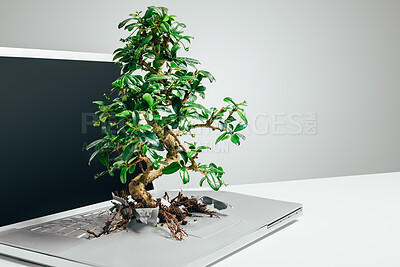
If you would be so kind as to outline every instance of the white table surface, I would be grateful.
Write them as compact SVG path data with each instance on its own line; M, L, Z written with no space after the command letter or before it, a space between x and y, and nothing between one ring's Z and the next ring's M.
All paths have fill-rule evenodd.
M229 257L214 266L220 267L229 266L281 266L328 267L359 266L366 267L371 266L400 267L400 173L380 174L339 177L282 182L232 186L228 189L233 192L238 192L263 197L303 203L304 207L303 214L298 221L286 228L269 236Z
M331 267L352 266L373 266L396 267L400 266L400 211L398 207L400 203L400 173L379 174L339 177L268 183L230 186L223 190L269 198L302 203L304 207L304 214L298 221L279 231L260 240L219 262L215 266L219 267L230 266L302 266L307 267L318 266ZM12 262L4 261L0 257L0 266L25 266Z

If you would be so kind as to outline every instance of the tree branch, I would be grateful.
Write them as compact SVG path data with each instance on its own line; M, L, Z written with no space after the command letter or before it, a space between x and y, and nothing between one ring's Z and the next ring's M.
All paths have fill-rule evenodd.
M188 167L187 168L194 171L200 172L205 175L206 175L206 172L199 169L198 170L198 166L194 159L196 157L198 153L194 157L190 158L192 165ZM176 135L172 130L168 129L169 130L171 134L182 149L183 151L187 153L188 152L179 139Z
M193 171L203 173L201 174L206 175L206 171L202 170L199 169L197 164L193 165L193 164L190 166L185 168L188 170L192 170Z
M193 125L191 128L191 129L200 128L209 128L213 130L213 131L215 130L219 130L219 128L218 127L206 124L195 124L197 125Z
M171 134L174 138L175 140L182 149L184 151L187 153L187 150L186 149L181 142L177 136L171 129L167 128L170 135Z
M188 100L190 95L189 91L186 91L184 97L182 101L182 105L184 105L184 103Z
M222 107L218 112L214 114L214 111L211 115L210 118L207 122L208 125L211 125L214 121L217 115L225 111L226 109L226 107Z
M139 156L136 160L127 166L129 170L129 168L134 165L135 165L144 159L143 157Z
M232 109L228 116L225 120L227 120L231 117L233 113L237 111L237 109L235 108L233 109Z
M153 74L157 74L157 71L153 68L146 62L144 61L142 61L138 63L140 65L145 68L145 70L149 71Z

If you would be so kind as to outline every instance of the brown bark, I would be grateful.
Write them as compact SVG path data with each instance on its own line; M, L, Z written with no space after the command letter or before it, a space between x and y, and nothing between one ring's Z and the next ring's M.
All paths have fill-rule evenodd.
M137 201L138 203L142 203L145 207L155 207L155 202L152 197L152 195L148 192L147 192L145 188L145 184L143 182L135 180L132 180L129 184L129 191L133 199ZM139 176L140 176L144 174L140 174Z
M134 178L130 181L129 186L129 192L134 200L141 203L147 207L155 207L155 202L152 198L151 194L145 190L145 186L149 183L153 181L162 175L162 169L168 165L163 166L156 170L151 166L149 161L145 156L144 159L146 161L147 167L145 171ZM162 129L159 125L153 122L148 121L159 138L160 142L162 142L167 150L166 161L169 164L175 162L179 160L179 154L177 150L179 146L172 131L167 128Z

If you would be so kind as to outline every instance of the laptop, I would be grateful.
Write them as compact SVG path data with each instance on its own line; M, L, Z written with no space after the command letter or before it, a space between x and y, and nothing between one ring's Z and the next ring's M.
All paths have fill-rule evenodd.
M188 219L188 224L183 226L188 235L182 242L173 239L165 225L154 226L133 221L128 226L127 231L120 231L92 239L85 230L99 231L110 215L111 199L110 192L125 189L118 179L108 176L94 181L93 176L102 169L99 163L87 164L90 155L85 149L86 144L103 136L99 129L91 126L91 121L95 118L93 100L101 99L104 92L111 88L111 84L119 75L118 66L111 62L111 55L30 49L0 48L1 92L3 102L0 108L3 118L0 136L2 172L0 182L1 217L0 222L0 256L41 266L204 266L213 264L248 244L293 222L302 214L302 204L262 198L223 191L217 192L210 190L187 190L185 195L209 200L209 207L218 210L218 218L196 214ZM153 196L160 197L166 192L160 189L152 191ZM170 196L178 195L179 191L167 191ZM223 210L218 209L218 203L225 203Z

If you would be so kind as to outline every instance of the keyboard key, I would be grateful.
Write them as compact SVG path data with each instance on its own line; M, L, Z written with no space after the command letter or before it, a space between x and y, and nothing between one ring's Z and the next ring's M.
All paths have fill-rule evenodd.
M75 232L75 228L73 227L69 227L65 228L57 232L56 233L56 234L61 235L67 235L73 232L74 230Z
M55 233L60 231L66 228L67 227L61 226L55 226L51 228L51 233Z
M76 230L72 232L67 235L68 237L81 238L79 237L84 235L88 233L87 232L83 230Z
M36 225L24 228L24 229L35 232L39 233L43 233L56 235L65 236L76 238L86 238L90 235L85 231L86 229L94 231L96 233L100 233L103 229L104 225L107 220L111 219L112 216L108 209L100 209L88 213L80 214Z

